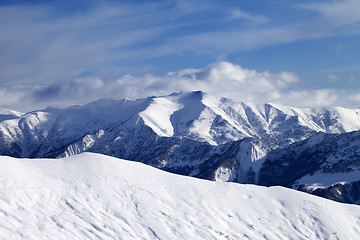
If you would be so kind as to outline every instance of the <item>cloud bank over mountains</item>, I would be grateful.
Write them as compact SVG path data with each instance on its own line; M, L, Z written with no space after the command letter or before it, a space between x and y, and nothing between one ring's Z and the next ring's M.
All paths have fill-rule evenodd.
M220 61L200 69L184 69L158 76L149 74L139 76L126 75L120 78L109 81L105 81L99 77L92 77L78 78L72 81L62 82L46 85L13 85L0 88L0 96L5 107L13 107L37 105L44 107L48 105L63 106L86 103L90 101L109 96L134 99L155 95L167 95L173 92L186 91L195 91L200 90L211 94L230 98L237 101L261 103L270 102L293 106L308 107L328 106L328 105L360 103L358 95L343 96L340 92L333 89L301 90L295 90L301 79L293 72L282 72L274 73L267 71L262 72L243 68L239 65L224 61Z

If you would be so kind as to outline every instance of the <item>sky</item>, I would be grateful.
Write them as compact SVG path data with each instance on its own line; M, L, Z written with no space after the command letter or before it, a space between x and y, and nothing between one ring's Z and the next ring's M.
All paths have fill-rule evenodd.
M0 7L0 106L21 111L29 111L49 106L64 107L77 104L83 104L103 97L128 98L133 99L156 95L167 95L173 92L201 90L213 95L227 97L237 101L261 103L269 102L301 107L342 106L360 109L360 0L301 1L285 0L222 0L203 0L103 1L87 0L71 1L65 0L33 1L1 0Z

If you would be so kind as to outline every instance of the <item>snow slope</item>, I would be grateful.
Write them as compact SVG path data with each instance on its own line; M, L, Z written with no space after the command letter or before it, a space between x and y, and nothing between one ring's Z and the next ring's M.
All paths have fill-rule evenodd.
M21 117L23 114L23 113L12 110L6 108L0 107L0 122L3 121L7 120Z
M260 184L269 185L277 184L286 186L288 184L304 185L310 189L315 189L318 187L326 187L341 182L351 182L360 180L360 130L354 132L339 134L326 134L320 133L308 139L301 142L292 144L285 148L274 150L268 154L260 172L259 180Z
M5 239L277 239L360 239L360 207L355 205L346 205L281 187L267 187L214 182L167 173L140 163L122 160L98 154L84 153L70 158L56 159L16 159L9 157L0 157L0 236Z

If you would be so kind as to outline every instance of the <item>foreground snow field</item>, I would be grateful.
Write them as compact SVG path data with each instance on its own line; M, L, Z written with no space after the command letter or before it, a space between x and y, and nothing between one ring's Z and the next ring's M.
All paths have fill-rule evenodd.
M85 153L71 157L62 159L18 159L0 156L0 239L360 239L360 207L355 205L346 205L281 187L267 187L214 182L171 174L143 164L92 153Z

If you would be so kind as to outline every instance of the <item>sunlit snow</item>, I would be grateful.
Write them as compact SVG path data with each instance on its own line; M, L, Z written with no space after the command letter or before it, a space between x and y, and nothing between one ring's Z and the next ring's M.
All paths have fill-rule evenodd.
M171 174L136 162L132 162L92 153L84 153L79 155L62 159L17 159L0 156L0 234L3 239L360 239L360 206L342 204L285 188L279 187L268 188L256 186L214 182Z

